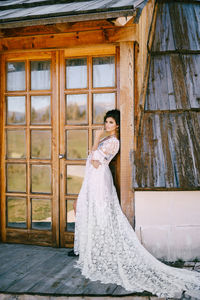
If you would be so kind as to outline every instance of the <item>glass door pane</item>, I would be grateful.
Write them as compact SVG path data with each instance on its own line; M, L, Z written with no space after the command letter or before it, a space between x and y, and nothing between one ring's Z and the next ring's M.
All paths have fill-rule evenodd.
M7 91L24 91L25 89L26 84L25 79L25 62L11 62L7 63Z
M87 58L76 58L74 59L67 59L66 62L66 88L68 89L72 89L79 88L79 89L83 88L87 88Z

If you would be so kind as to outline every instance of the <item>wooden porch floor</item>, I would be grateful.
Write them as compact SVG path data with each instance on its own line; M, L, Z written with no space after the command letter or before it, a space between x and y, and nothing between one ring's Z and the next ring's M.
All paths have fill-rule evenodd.
M0 299L4 300L17 299L21 300L38 299L44 300L49 299L93 299L97 297L102 297L105 299L118 297L122 300L123 298L130 299L151 300L155 299L151 293L146 292L138 294L131 294L129 293L121 287L114 284L102 284L98 281L92 282L81 275L80 270L72 267L77 257L68 257L66 253L72 249L46 247L29 245L13 244L8 244L0 243ZM13 295L18 295L15 299Z

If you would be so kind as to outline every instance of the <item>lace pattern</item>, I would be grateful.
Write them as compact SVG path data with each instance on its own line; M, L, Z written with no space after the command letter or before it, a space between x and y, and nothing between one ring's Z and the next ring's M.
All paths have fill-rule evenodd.
M109 163L119 150L119 142L115 136L100 143L97 150L93 151L88 157L86 163L86 168L84 180L78 197L76 215L75 231L74 252L79 255L79 259L75 263L74 267L80 269L83 276L93 281L98 280L103 283L114 283L123 287L128 291L133 292L139 292L148 291L160 297L171 297L180 298L183 291L187 291L190 295L200 299L200 273L194 271L190 271L168 266L162 263L149 253L141 244L127 218L122 212L110 169L109 168ZM98 159L102 163L97 169L93 167L89 160Z

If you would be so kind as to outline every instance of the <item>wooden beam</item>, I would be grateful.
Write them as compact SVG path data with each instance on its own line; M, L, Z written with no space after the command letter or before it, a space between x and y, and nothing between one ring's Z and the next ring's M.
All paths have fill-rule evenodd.
M64 48L77 47L85 44L86 45L121 42L122 41L133 41L137 38L136 35L136 27L124 27L122 28L116 27L114 28L97 30L72 32L68 33L56 34L41 35L4 38L0 38L0 51L19 50L39 49L60 48Z
M134 76L134 72L133 59L134 55L133 44L132 42L121 42L120 45L120 101L121 123L120 127L121 145L120 155L121 167L121 171L120 175L121 181L121 206L123 211L129 220L130 224L134 226L134 195L132 189L132 167L133 163L132 159L133 149L134 122L134 81L133 83Z
M105 20L93 20L95 21L91 21L73 22L61 23L45 25L41 25L31 26L12 28L0 29L0 37L4 37L25 36L42 35L51 34L71 32L81 31L88 30L86 31L93 30L97 30L101 28L113 28L115 25L110 22L111 21Z

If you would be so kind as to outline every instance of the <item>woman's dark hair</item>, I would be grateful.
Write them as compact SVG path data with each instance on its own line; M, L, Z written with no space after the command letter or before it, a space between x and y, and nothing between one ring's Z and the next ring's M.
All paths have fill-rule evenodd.
M118 131L118 137L119 139L120 129L120 112L118 109L115 109L107 111L104 117L104 124L105 122L108 117L112 117L115 121L118 126L119 124Z
M104 117L104 124L105 122L108 117L113 117L111 118L115 119L116 124L119 125L120 128L120 111L118 109L115 109L107 111Z

